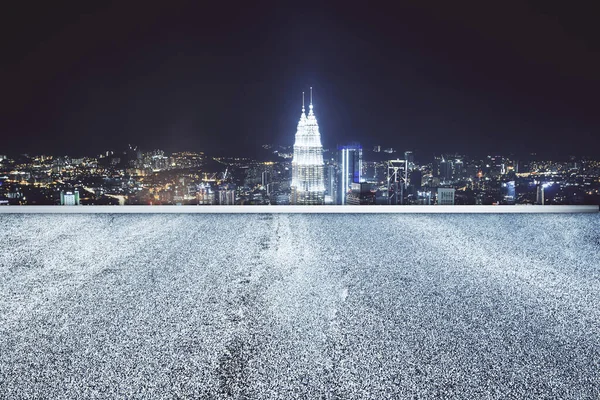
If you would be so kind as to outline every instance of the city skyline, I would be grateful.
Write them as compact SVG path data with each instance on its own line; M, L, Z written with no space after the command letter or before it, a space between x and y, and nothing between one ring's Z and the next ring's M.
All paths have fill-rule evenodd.
M528 204L559 205L600 204L600 159L570 157L568 161L549 160L536 157L517 159L508 155L490 155L483 157L446 153L427 159L411 151L400 152L382 148L364 149L356 142L324 153L323 163L304 165L308 170L316 167L320 174L308 173L304 177L321 177L316 184L324 186L308 201L294 196L294 177L298 181L292 146L262 146L274 156L271 162L245 157L216 157L203 152L182 152L170 153L159 150L148 151L132 146L122 152L107 152L98 156L78 157L38 155L11 157L0 154L0 204L17 205L156 205L161 204L184 205L280 205L293 204L362 205L416 205L455 204L459 205ZM298 131L303 137L305 121L301 118Z
M219 157L202 152L187 151L170 153L157 149L149 151L130 144L122 151L108 151L96 156L77 157L42 155L19 155L16 159L0 153L0 205L185 205L427 205L507 205L526 204L549 205L573 205L600 204L600 159L570 156L566 162L548 159L531 154L524 158L498 154L478 157L456 152L444 152L427 159L411 149L403 151L378 145L367 151L359 142L348 143L333 149L324 149L313 102L313 87L309 89L308 114L305 107L305 95L302 91L301 115L297 123L293 146L261 145L262 149L270 154L270 160L235 156Z
M0 200L5 204L337 204L341 205L480 204L600 204L599 121L590 102L580 103L599 78L586 69L556 59L542 48L525 59L510 52L523 49L497 21L508 18L525 30L525 19L558 41L556 50L594 62L595 51L564 47L576 37L544 22L543 16L558 11L510 4L497 18L465 5L448 8L449 16L439 25L438 8L409 6L398 22L380 10L363 12L350 7L335 20L336 8L325 7L287 15L281 8L257 7L255 21L232 15L218 24L196 25L199 10L192 2L170 9L152 6L137 10L106 5L75 8L42 26L51 29L43 42L35 43L39 31L31 30L19 49L12 48L6 67L15 74L8 86L5 118L0 121L0 130L10 132L0 147ZM93 25L112 21L123 42L113 43L82 25L86 21ZM286 28L313 17L322 23L288 37ZM43 70L40 60L56 50L55 70ZM493 25L487 30L466 11L474 11ZM256 24L267 16L277 17L268 28ZM418 32L431 41L431 49L412 36ZM29 73L39 73L34 80L19 86ZM217 34L238 23L236 33ZM506 40L504 47L492 39L495 33ZM257 37L266 39L262 46L250 46ZM534 34L527 44L544 44ZM217 14L226 11L215 5L210 11ZM310 88L306 109L303 89ZM442 52L436 39L450 46ZM85 53L71 52L86 44ZM128 12L140 18L127 20ZM530 67L544 66L543 73ZM295 120L301 102L302 115Z

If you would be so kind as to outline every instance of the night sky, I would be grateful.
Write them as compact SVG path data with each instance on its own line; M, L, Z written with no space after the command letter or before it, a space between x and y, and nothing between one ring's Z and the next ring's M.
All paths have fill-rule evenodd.
M592 8L575 2L536 2L436 2L436 7L418 4L385 7L369 2L342 2L324 7L317 2L271 3L191 2L176 1L157 4L125 2L29 3L25 6L3 6L1 29L2 44L1 75L0 154L29 152L80 155L92 155L107 149L121 150L130 142L144 149L203 150L216 154L253 155L263 143L292 144L301 108L301 92L313 85L315 110L326 148L358 140L366 147L379 144L429 155L435 152L496 152L600 155L600 28Z

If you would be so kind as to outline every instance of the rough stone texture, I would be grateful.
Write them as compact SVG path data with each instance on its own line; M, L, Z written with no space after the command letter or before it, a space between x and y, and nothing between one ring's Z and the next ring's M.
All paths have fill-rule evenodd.
M0 215L0 398L377 398L600 398L600 215L579 215Z

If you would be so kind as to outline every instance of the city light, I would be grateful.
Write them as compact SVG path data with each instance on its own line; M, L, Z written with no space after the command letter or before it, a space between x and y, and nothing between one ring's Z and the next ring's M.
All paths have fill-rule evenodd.
M323 151L319 129L316 117L313 110L312 93L312 86L310 89L310 102L308 115L305 114L304 99L304 93L303 96L302 111L296 132L292 165L291 197L290 204L323 204L325 193L324 172Z
M138 146L127 148L120 152L108 151L96 156L79 157L40 155L0 156L0 205L130 205L134 204L261 205L313 204L352 205L423 205L450 204L462 205L493 204L508 205L531 204L547 205L600 204L600 161L585 157L561 161L510 157L501 155L481 159L463 154L440 154L432 159L410 150L404 152L405 158L387 159L377 146L365 150L357 143L348 143L329 150L323 148L314 106L310 104L307 113L304 107L297 125L294 145L265 144L260 147L272 155L271 159L256 160L249 157L231 156L215 157L204 151L183 151L168 153L159 149L145 150ZM76 192L84 194L75 202L71 196ZM291 158L283 158L279 154L289 154Z

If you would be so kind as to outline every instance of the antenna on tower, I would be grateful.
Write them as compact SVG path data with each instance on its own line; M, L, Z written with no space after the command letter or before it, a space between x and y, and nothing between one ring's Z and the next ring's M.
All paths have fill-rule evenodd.
M302 112L305 112L305 102L304 98L305 96L305 92L302 92Z
M312 87L310 87L310 105L312 108Z

